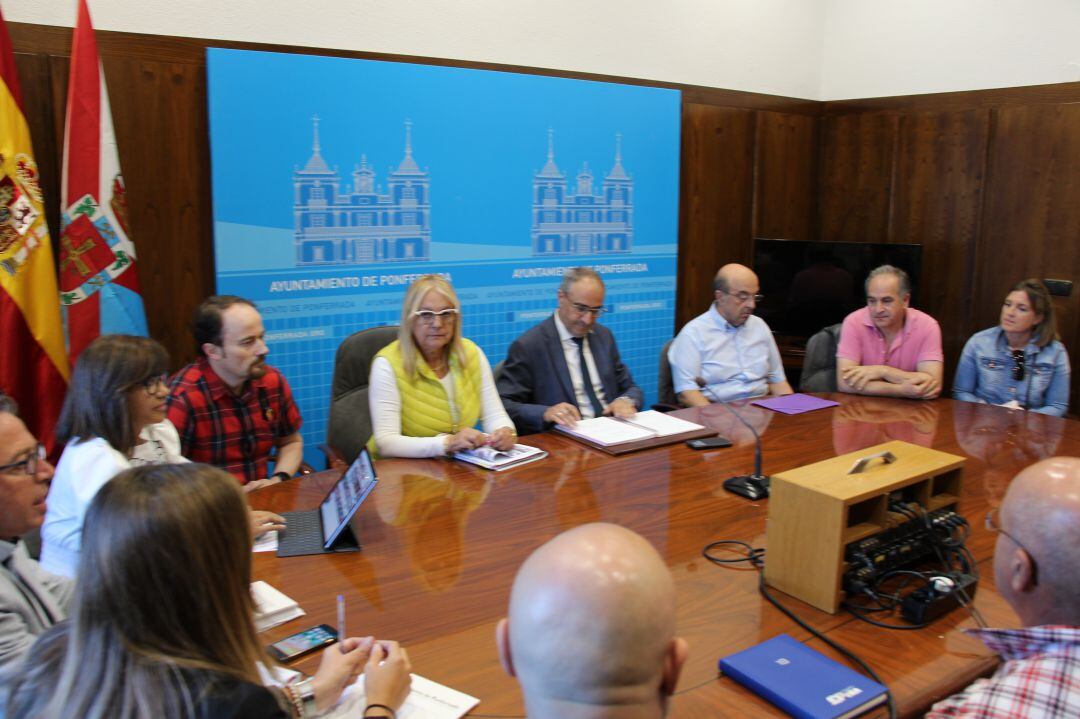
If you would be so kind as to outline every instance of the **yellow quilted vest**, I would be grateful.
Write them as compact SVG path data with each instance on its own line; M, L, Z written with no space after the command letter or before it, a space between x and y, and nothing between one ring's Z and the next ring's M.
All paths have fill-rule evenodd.
M457 416L452 416L446 390L421 355L417 354L416 375L410 378L404 371L399 341L395 341L378 352L376 356L386 358L394 371L401 402L401 434L406 436L425 437L455 433L464 427L473 427L480 417L482 384L478 350L475 344L463 337L462 341L466 358L465 366L461 367L455 354L450 354L450 370L453 380ZM373 436L367 444L372 457L378 457Z

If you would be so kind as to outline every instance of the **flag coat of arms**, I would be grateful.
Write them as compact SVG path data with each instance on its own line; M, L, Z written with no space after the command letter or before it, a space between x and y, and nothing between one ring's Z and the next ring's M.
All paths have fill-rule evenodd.
M43 199L17 74L13 50L4 20L0 14L0 388L18 401L22 418L30 429L52 451L53 431L65 393L69 370L63 335L52 246L43 210Z
M60 301L64 310L68 350L72 364L87 345L99 335L113 333L147 335L147 328L136 268L136 251L129 234L125 187L120 168L107 91L86 0L79 0L78 16L73 38L64 145L59 279Z

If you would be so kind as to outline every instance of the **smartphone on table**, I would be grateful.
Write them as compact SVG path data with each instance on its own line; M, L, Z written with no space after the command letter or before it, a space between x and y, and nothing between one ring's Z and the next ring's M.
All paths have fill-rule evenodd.
M338 633L334 628L326 624L321 624L289 636L272 644L268 648L271 655L280 662L288 662L298 658L318 649L334 643L338 638Z
M686 443L690 448L697 450L730 447L733 443L729 440L722 437L713 437L709 438L703 438L687 440Z

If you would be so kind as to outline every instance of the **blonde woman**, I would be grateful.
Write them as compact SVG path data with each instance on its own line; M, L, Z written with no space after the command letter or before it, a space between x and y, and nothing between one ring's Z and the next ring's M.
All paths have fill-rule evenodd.
M379 457L434 457L484 446L505 450L512 448L516 440L515 430L495 388L489 363L482 350L461 335L461 305L450 283L439 275L430 274L419 278L411 284L405 296L398 339L379 352L371 367L369 397L373 434L368 446L373 455Z

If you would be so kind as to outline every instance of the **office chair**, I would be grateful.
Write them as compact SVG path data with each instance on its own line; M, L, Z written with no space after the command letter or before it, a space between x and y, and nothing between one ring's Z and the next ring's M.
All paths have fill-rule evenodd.
M824 328L812 336L807 343L799 388L801 392L837 392L836 369L836 354L842 325L838 323Z
M370 371L372 362L378 351L397 339L398 326L382 326L363 330L353 333L342 342L336 353L326 443L323 448L332 466L337 466L342 461L346 466L352 462L367 442L372 432L371 418L368 400Z
M675 339L669 339L663 346L660 352L658 367L658 402L652 406L652 409L663 412L668 412L682 407L674 390L670 364L668 360L668 350Z

